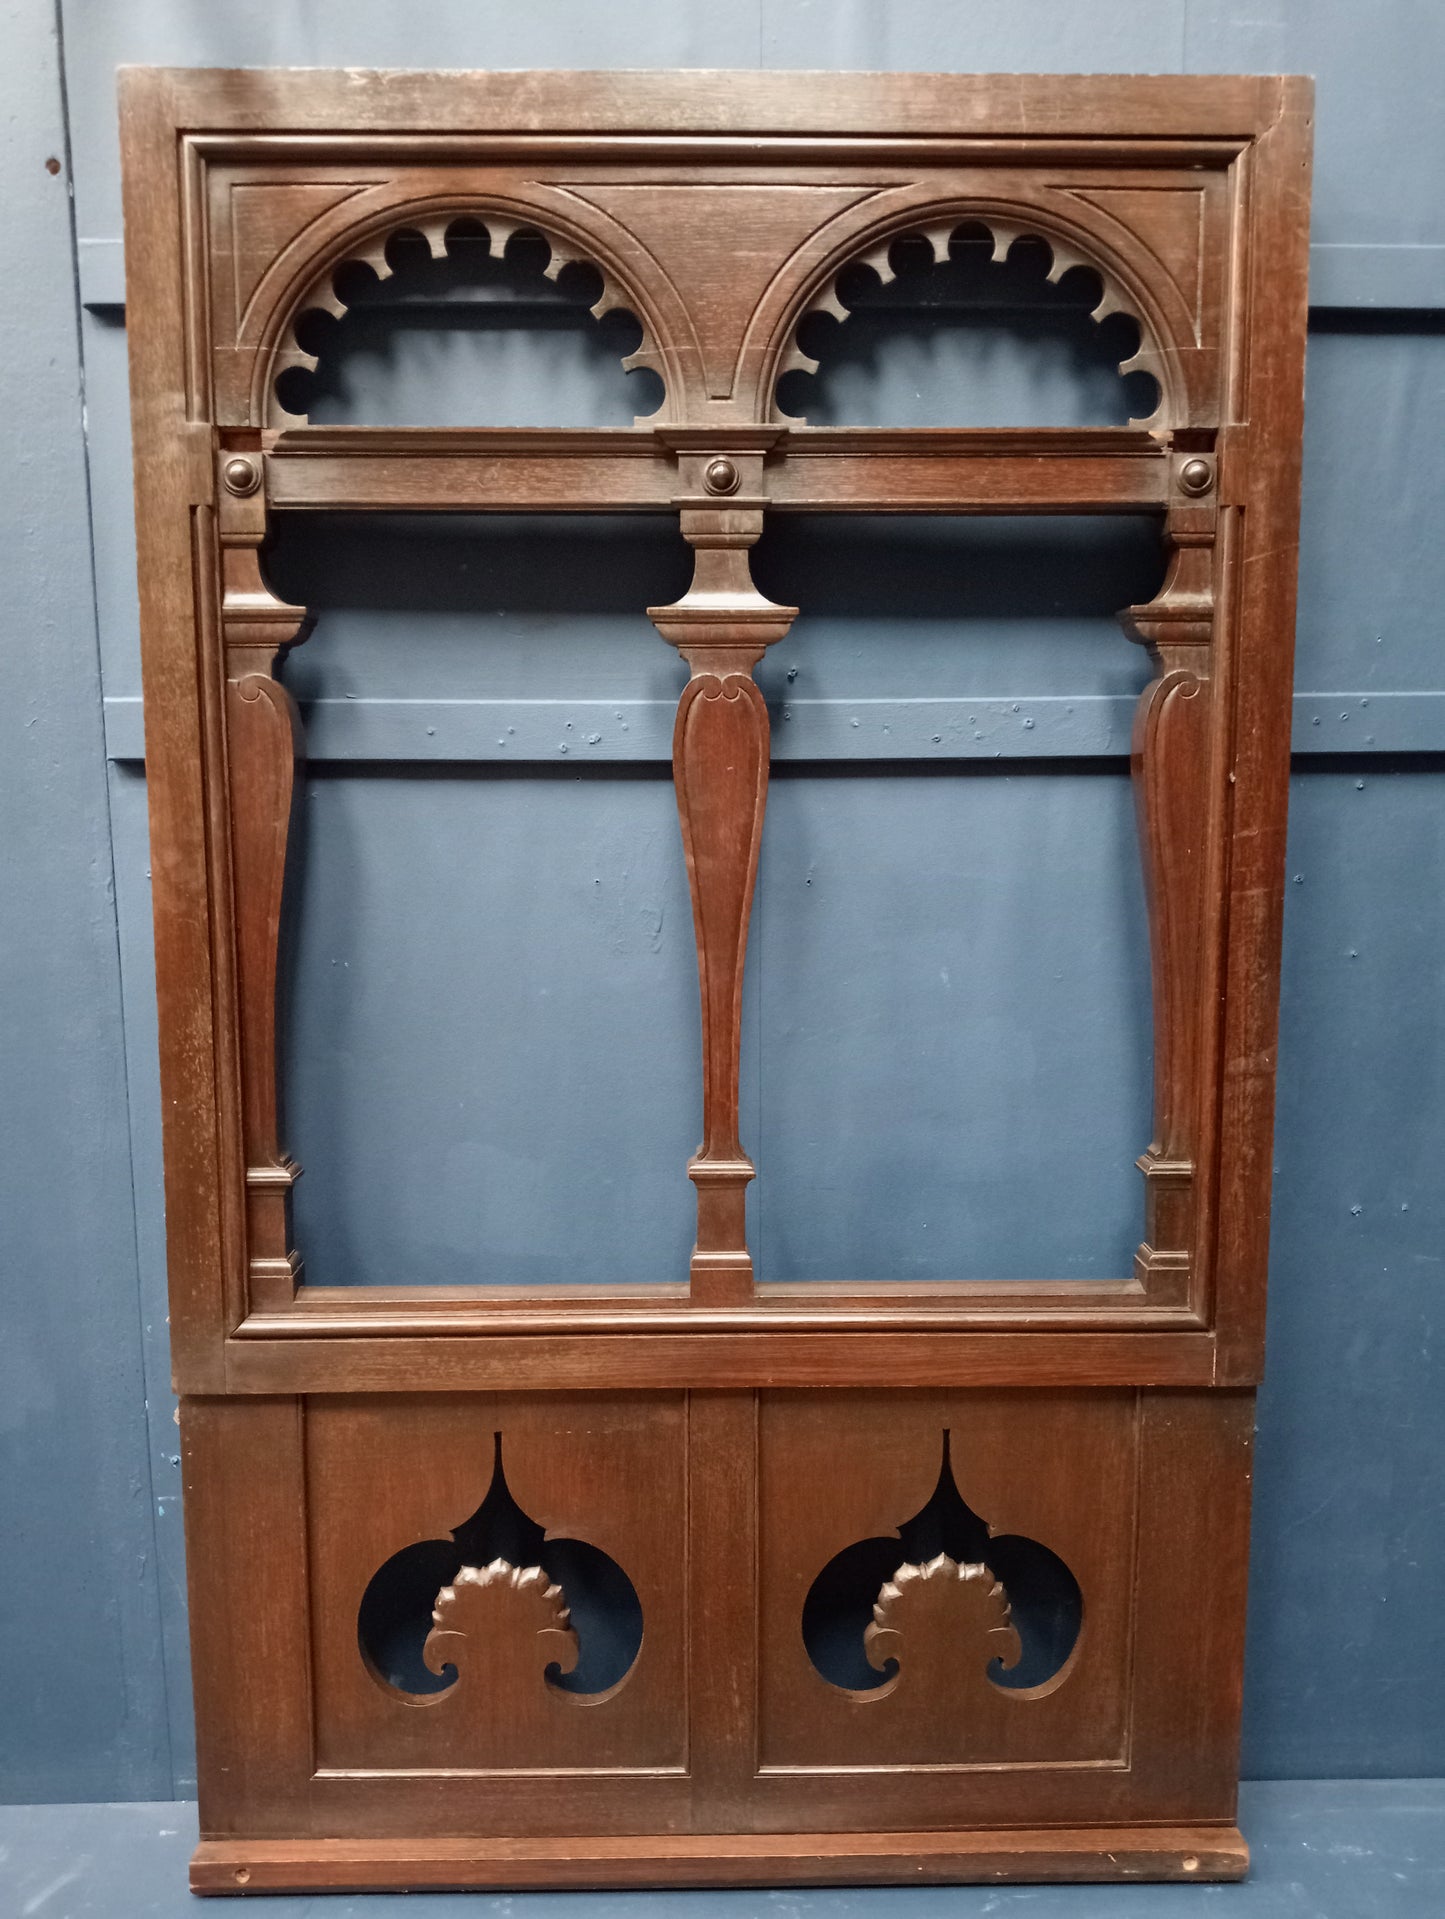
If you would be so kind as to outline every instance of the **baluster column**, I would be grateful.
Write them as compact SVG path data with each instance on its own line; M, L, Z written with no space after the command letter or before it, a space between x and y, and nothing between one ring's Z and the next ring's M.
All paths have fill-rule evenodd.
M701 1001L703 1066L703 1138L687 1169L696 1189L697 1237L690 1264L691 1297L700 1305L742 1304L753 1296L753 1266L746 1239L745 1195L755 1170L741 1143L739 1127L740 1048L744 962L767 792L770 730L766 706L751 672L768 647L787 635L797 610L767 602L752 582L748 555L762 529L761 452L735 451L728 456L682 455L684 477L698 482L697 493L682 501L681 530L695 552L695 579L680 602L649 609L649 618L689 664L690 677L680 697L673 742L674 778L694 915Z
M277 676L286 651L308 637L313 621L305 609L287 605L271 593L260 572L260 550L267 534L259 455L233 455L222 460L218 507L222 576L221 628L225 655L227 772L231 796L232 864L241 1062L249 1300L252 1311L289 1303L301 1275L301 1260L291 1244L290 1192L301 1169L280 1143L277 977L288 847L298 790L297 765L305 756L304 734L295 701Z
M1120 614L1126 634L1147 649L1156 673L1140 697L1133 728L1131 762L1150 930L1154 1041L1154 1136L1138 1163L1145 1177L1145 1236L1135 1258L1136 1274L1155 1304L1183 1305L1190 1299L1200 1224L1196 1176L1203 1144L1200 1109L1209 957L1205 949L1205 894L1211 821L1210 762L1213 740L1212 646L1214 619L1215 509L1194 497L1213 486L1213 462L1176 456L1176 487L1183 496L1172 506L1164 529L1171 560L1156 599Z

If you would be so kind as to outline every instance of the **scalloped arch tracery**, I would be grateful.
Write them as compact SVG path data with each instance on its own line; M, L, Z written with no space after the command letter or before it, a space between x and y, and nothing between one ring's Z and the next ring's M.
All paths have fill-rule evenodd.
M543 277L555 282L570 263L590 265L602 279L602 292L589 309L595 320L618 308L633 314L643 333L638 347L620 362L625 369L648 368L658 376L664 391L659 409L638 425L669 421L678 384L646 301L594 244L558 230L555 222L544 223L526 206L448 200L445 204L393 206L363 229L353 229L327 249L322 265L312 261L277 301L256 357L251 417L269 427L303 424L307 416L285 409L277 395L277 384L290 369L315 370L319 358L301 346L296 330L307 313L324 312L340 320L350 304L338 293L335 282L343 268L365 264L383 281L395 275L386 250L394 238L407 233L424 239L433 260L447 256L452 232L463 225L484 230L491 258L500 260L517 234L538 235L550 250Z
M885 286L898 276L889 259L893 245L902 240L921 240L931 247L935 265L949 261L953 238L964 229L984 229L993 241L992 261L1003 262L1017 239L1030 238L1044 242L1053 258L1046 279L1055 285L1074 268L1085 268L1098 278L1103 292L1089 315L1096 324L1119 312L1134 320L1140 329L1139 349L1119 364L1120 376L1145 371L1157 383L1159 402L1148 416L1131 420L1129 425L1157 429L1185 424L1191 411L1179 369L1180 351L1198 345L1193 317L1181 309L1167 316L1148 288L1080 229L1049 214L1041 218L1035 209L978 202L897 220L859 245L856 238L845 255L832 257L817 271L776 339L764 383L769 418L785 425L804 422L780 409L776 396L779 381L790 372L813 373L820 363L799 346L798 329L811 314L826 314L844 323L851 314L838 289L842 275L856 266L868 266Z

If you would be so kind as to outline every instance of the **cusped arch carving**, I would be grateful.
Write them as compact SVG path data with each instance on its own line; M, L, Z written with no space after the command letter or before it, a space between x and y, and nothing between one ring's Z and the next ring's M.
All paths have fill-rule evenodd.
M290 370L314 371L319 357L303 348L297 332L306 314L321 312L340 320L350 305L337 289L336 280L346 267L365 265L384 281L396 272L386 254L390 243L401 234L415 235L425 242L433 260L447 256L453 235L464 227L470 236L482 229L492 258L502 260L512 239L519 234L537 235L550 249L543 276L554 283L569 264L590 265L602 279L602 292L589 309L595 320L619 308L633 315L642 331L641 342L621 363L626 370L645 368L655 372L664 390L659 408L637 424L660 424L671 420L680 383L654 315L632 280L590 237L584 239L550 216L544 221L527 205L490 195L485 201L450 198L388 206L382 214L350 228L294 272L274 300L255 351L250 418L269 428L304 425L306 417L281 405L277 385Z
M799 344L799 328L813 314L827 314L842 322L851 314L838 289L842 276L855 266L869 267L885 285L897 277L889 256L899 240L918 240L930 245L935 265L949 261L952 238L964 229L982 229L993 239L993 261L1003 262L1017 239L1041 240L1052 256L1046 279L1055 284L1076 267L1089 270L1101 281L1101 297L1089 314L1096 324L1119 312L1136 321L1141 336L1137 350L1119 364L1120 376L1144 371L1155 381L1160 398L1152 413L1129 424L1155 431L1193 423L1201 408L1184 374L1187 360L1198 353L1197 321L1162 261L1146 275L1118 256L1118 252L1082 223L1055 210L998 201L964 200L894 216L809 266L801 288L774 324L764 358L760 393L766 418L784 425L807 423L778 406L778 384L787 373L816 371L818 364Z

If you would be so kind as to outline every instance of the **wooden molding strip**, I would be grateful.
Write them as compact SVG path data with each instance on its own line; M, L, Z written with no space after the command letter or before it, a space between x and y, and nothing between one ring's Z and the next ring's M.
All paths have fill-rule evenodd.
M1310 247L1310 311L1333 310L1435 311L1445 308L1445 245L1428 243L1358 243L1326 241ZM81 305L89 312L123 315L125 308L123 242L117 237L81 237L77 245Z
M326 698L304 704L309 762L496 763L668 763L676 705L667 701ZM1004 695L962 699L789 699L773 708L772 762L922 761L1128 758L1135 701L1130 695ZM1304 757L1445 753L1445 691L1307 693L1294 695L1292 752ZM118 694L104 700L106 755L111 762L136 762L145 759L141 698Z
M753 1332L568 1334L349 1338L229 1339L224 1353L227 1392L269 1394L499 1390L759 1390L778 1387L1147 1386L1195 1387L1252 1383L1253 1375L1222 1379L1214 1334L1181 1330L1095 1331L1064 1327L1017 1331L798 1332L766 1327Z
M201 1893L375 1890L404 1886L422 1889L519 1889L557 1885L615 1888L792 1885L940 1884L1072 1881L1214 1881L1242 1879L1248 1868L1248 1846L1234 1826L1135 1826L1120 1828L1048 1829L977 1832L822 1833L762 1835L563 1836L540 1839L409 1838L405 1839L202 1840L191 1861L191 1890Z
M664 429L382 429L297 426L266 437L266 502L276 510L581 511L672 511L685 491ZM799 427L787 432L783 455L761 469L761 493L750 504L780 511L1082 513L1161 509L1170 495L1168 447L1142 428L976 429L836 429ZM713 453L728 442L724 428L707 436Z

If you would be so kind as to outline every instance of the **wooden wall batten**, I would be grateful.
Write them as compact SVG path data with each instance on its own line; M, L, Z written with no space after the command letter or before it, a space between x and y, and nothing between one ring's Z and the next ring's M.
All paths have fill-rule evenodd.
M196 1890L1239 1877L1248 1861L1234 1815L1253 1401L1262 1361L1300 447L1312 92L1307 80L734 74L359 74L130 68L122 73L127 269L175 1379L181 1404L203 1810ZM701 1144L688 1164L698 1227L689 1267L663 1286L329 1288L308 1285L288 1206L295 1176L278 1103L278 955L305 734L283 665L311 618L270 591L259 559L276 509L674 513L696 570L681 599L639 610L687 664L672 744L681 843L696 936L703 1055ZM749 556L770 512L1119 512L1154 514L1169 561L1158 595L1119 616L1155 667L1135 715L1133 770L1151 941L1156 1076L1134 1268L1110 1281L759 1284L745 1230L752 1161L738 1110L743 973L771 762L768 712L752 670L797 616L755 586ZM628 308L662 401L630 429L333 428L305 421L309 312L341 313L348 262L388 274L391 236L418 233L439 256L459 221L500 255L519 231L542 236L550 276L580 259L601 275L596 312ZM1054 277L1084 267L1139 336L1121 371L1153 380L1154 408L1123 428L849 430L814 426L779 406L778 382L811 366L798 328L842 303L855 264L888 281L901 239L946 260L960 228L1046 244Z

